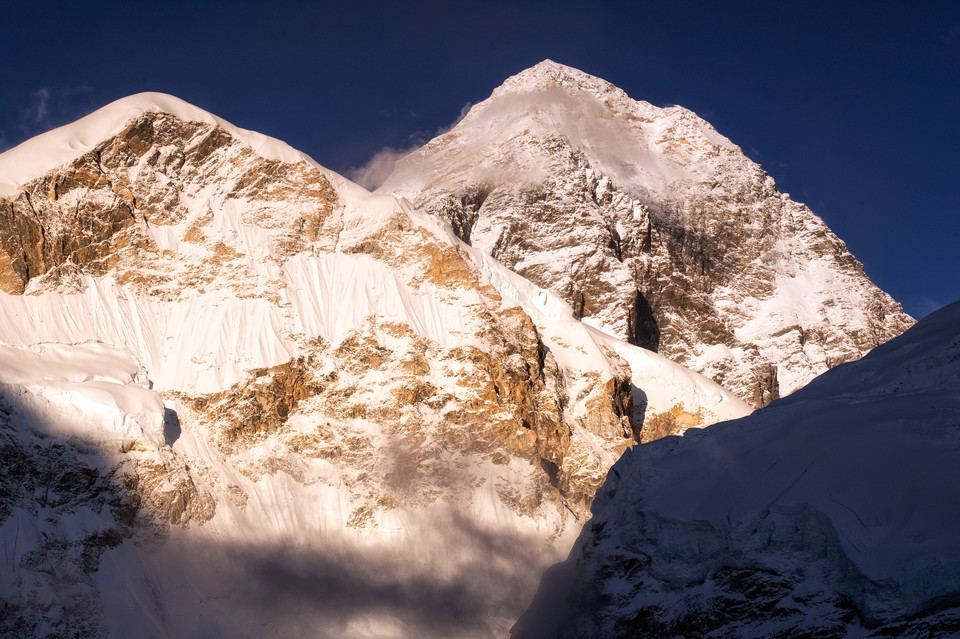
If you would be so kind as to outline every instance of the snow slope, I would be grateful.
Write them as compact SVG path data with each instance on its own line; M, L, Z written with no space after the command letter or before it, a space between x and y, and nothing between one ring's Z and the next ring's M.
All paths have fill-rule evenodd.
M0 345L0 396L41 417L37 422L49 435L57 437L81 437L97 442L113 443L148 438L162 443L165 411L162 398L151 389L144 370L124 351L95 343L76 344L48 344L19 348Z
M593 516L566 563L545 576L538 599L513 630L516 637L560 637L661 635L738 636L954 637L960 630L960 610L955 606L960 588L960 507L960 302L924 319L913 328L858 361L837 367L790 396L748 417L633 448L613 467L593 506ZM556 616L566 602L575 608L568 617Z

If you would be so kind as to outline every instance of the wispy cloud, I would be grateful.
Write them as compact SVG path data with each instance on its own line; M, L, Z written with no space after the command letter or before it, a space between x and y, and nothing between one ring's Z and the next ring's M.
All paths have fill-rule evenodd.
M914 303L914 311L917 315L916 319L921 319L947 305L947 303L927 297L923 297Z
M380 149L363 165L349 169L345 172L347 177L362 186L372 191L380 187L393 171L397 161L417 149L426 141L416 136L414 143L406 148L386 147ZM469 103L464 104L455 120L450 124L440 128L429 137L435 137L447 133L463 120L469 112L473 104Z
M32 92L25 107L21 111L19 127L22 134L32 136L69 122L91 111L93 93L91 87L85 84L58 88L42 87Z
M50 89L45 87L35 91L32 95L31 102L23 112L22 127L27 128L36 127L40 125L47 119L48 113L48 104L50 96Z
M469 101L462 106L457 118L452 123L445 127L440 127L434 136L438 136L444 134L452 129L456 126L466 117L473 105Z
M386 147L377 151L370 160L361 166L352 168L345 172L347 177L365 188L372 191L380 187L392 172L397 161L416 149L421 145L414 145L405 149L399 149L391 147Z

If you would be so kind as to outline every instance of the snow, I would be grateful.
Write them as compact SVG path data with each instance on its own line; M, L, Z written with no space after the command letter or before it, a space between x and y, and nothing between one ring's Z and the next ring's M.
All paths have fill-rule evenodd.
M147 437L155 442L161 441L165 409L161 397L149 388L150 384L142 367L125 352L97 343L75 344L48 344L23 348L0 346L0 391L22 411L26 410L39 418L34 425L55 436L78 437L97 442L130 441Z
M656 353L612 338L598 331L599 337L630 364L633 385L643 393L648 404L648 413L664 412L677 405L690 413L705 412L706 424L740 418L753 413L753 408L715 382Z
M732 544L732 551L775 566L779 552L799 548L850 576L846 594L871 616L879 618L920 609L934 599L960 591L960 548L955 539L960 526L960 341L960 306L959 302L940 311L858 361L832 369L801 390L748 417L634 448L617 463L594 505L595 521L614 521L637 548L644 544L641 519L650 516L671 529L662 531L656 561L660 575L701 574L721 553L708 550ZM787 522L772 539L762 540L750 536L771 512ZM841 564L848 559L854 568L852 573Z
M691 112L680 107L662 109L645 102L632 100L624 92L605 81L572 68L547 60L508 79L486 100L472 107L451 133L439 137L398 161L395 171L377 191L381 193L394 193L414 199L420 191L469 172L470 179L477 183L500 181L534 184L546 177L546 168L536 151L522 152L504 163L501 150L505 142L515 139L534 139L546 135L559 136L573 147L585 152L596 170L637 196L648 190L665 190L670 183L689 178L692 167L664 154L657 146L667 131L677 131L731 151L738 148ZM432 157L431 164L426 165L425 160Z
M189 213L180 224L147 229L161 250L174 252L167 266L176 278L221 241L241 254L242 276L232 279L219 273L210 282L162 295L103 276L80 275L70 293L37 285L28 295L0 295L0 385L35 427L71 440L107 444L101 466L112 471L118 461L116 441L147 443L124 459L144 462L149 472L162 473L161 496L177 494L180 478L216 503L211 520L169 529L167 541L146 553L129 541L104 554L102 569L91 577L105 605L107 622L116 636L148 636L161 627L173 634L191 634L206 623L244 626L243 595L259 602L236 576L257 567L243 561L303 550L313 557L342 553L349 559L383 555L421 581L443 579L499 602L560 550L569 546L580 528L571 510L537 494L535 512L521 515L500 496L498 487L530 491L544 485L540 466L509 455L502 464L468 452L448 451L450 459L432 460L454 489L429 503L377 509L369 528L346 525L353 513L376 502L371 479L357 476L392 460L364 458L376 451L395 453L411 443L398 441L375 420L337 418L336 433L366 443L335 460L296 454L281 436L296 432L314 436L330 417L304 400L280 434L231 445L226 453L213 425L198 420L184 397L220 392L249 379L250 371L281 364L306 353L316 341L334 348L349 336L373 334L384 346L396 346L378 324L403 323L434 352L484 344L477 317L521 307L530 316L548 350L567 377L574 416L583 417L585 392L626 371L619 358L634 364L633 383L645 391L651 406L668 410L677 399L723 416L749 410L710 382L662 358L620 342L576 320L569 305L457 239L448 225L390 196L373 194L321 168L338 193L340 227L327 251L312 245L293 257L273 251L270 227L249 222L244 202L225 200L219 186L183 190L181 203ZM170 96L143 94L116 102L78 122L21 145L0 157L3 193L87 151L141 113L157 110L223 127L262 156L288 162L313 161L277 141L243 130ZM470 281L458 288L443 288L410 278L403 268L366 254L337 252L373 235L401 213L447 248L461 252L504 300L496 303ZM390 370L355 373L336 369L345 387L354 381L373 407L387 400ZM2 528L3 551L17 557L41 531L20 512ZM596 466L614 461L595 435L576 425L573 440L594 451ZM357 635L393 628L390 618L358 615ZM427 380L450 385L459 362L454 358L432 368ZM186 226L207 215L205 243L181 241ZM431 438L443 416L425 411L417 426ZM300 211L281 206L270 210L280 227ZM178 435L167 442L164 429L170 414L179 415ZM81 539L82 527L50 526L53 533ZM14 527L26 528L18 550ZM490 620L504 634L508 620ZM22 429L28 444L34 431Z
M0 293L0 344L23 346L53 342L69 344L97 341L126 350L142 362L158 389L216 393L244 378L248 369L271 366L288 360L297 353L296 347L283 335L286 325L278 309L264 299L238 298L219 292L203 293L187 290L182 301L167 302L140 295L107 279L87 278L85 291L75 294L48 292L38 295L17 296Z
M74 122L52 130L28 140L0 155L0 197L12 198L17 196L19 187L36 178L83 155L121 131L127 123L145 113L160 112L171 114L184 121L212 124L222 128L263 158L290 163L307 162L325 174L348 205L361 202L369 209L372 200L392 204L381 198L372 197L366 189L321 166L308 156L281 141L257 132L240 128L221 118L171 95L157 92L145 92L119 99Z
M287 261L284 266L284 273L288 286L284 289L295 310L297 328L310 337L323 337L335 347L373 315L379 321L389 321L407 324L419 335L445 347L456 347L477 342L470 335L464 306L481 301L478 295L470 291L457 303L445 302L435 287L425 284L414 290L384 263L366 255L347 255L334 253L316 256L302 254Z

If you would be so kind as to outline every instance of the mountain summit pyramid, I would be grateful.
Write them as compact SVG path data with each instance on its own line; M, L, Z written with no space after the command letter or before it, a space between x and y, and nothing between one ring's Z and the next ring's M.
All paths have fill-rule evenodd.
M869 281L860 264L817 216L775 189L774 180L704 120L682 107L659 108L631 98L612 84L572 68L547 60L508 79L450 130L400 160L379 191L405 197L420 208L449 221L461 239L568 302L583 321L630 342L657 351L717 381L757 406L793 391L831 367L859 356L907 329L913 322L896 302Z

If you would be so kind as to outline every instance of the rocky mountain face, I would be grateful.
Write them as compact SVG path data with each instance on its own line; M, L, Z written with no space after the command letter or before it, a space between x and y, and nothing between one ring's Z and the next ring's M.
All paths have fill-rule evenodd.
M0 583L0 629L19 636L381 636L413 633L452 637L502 635L534 590L536 575L570 546L609 467L631 443L749 413L749 407L718 385L666 359L583 324L569 305L457 238L465 232L390 196L371 194L278 141L236 127L169 96L141 93L0 155L0 320L0 537L5 567Z
M857 260L815 214L776 189L773 179L709 124L682 107L660 108L632 99L610 83L547 60L507 80L489 99L474 106L459 124L401 160L379 191L406 197L418 207L449 221L459 238L568 302L582 320L630 343L655 350L735 391L744 400L758 406L794 391L828 368L856 358L907 329L913 322L896 302L870 282Z
M513 638L560 637L956 637L960 631L960 553L955 534L960 523L957 448L960 432L960 302L935 313L857 362L836 367L799 391L746 418L630 449L613 468L593 505L593 515L567 561L545 573L538 596L513 630Z

